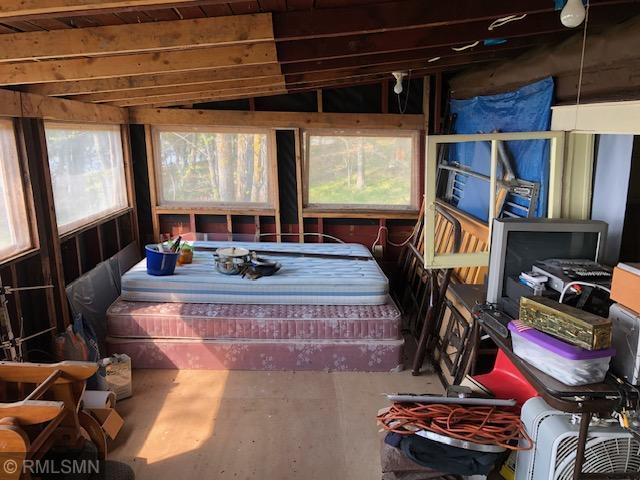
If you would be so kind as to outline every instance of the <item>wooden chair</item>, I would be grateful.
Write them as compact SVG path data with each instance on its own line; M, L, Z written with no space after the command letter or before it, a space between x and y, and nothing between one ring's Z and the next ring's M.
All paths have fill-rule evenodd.
M80 400L85 388L86 380L97 371L96 363L66 361L53 364L43 364L8 362L0 362L0 381L2 400L6 402L9 397L21 396L27 390L31 390L24 399L0 404L0 458L4 461L12 460L16 471L0 467L0 479L20 479L24 460L40 460L53 446L68 449L78 448L86 439L83 432L96 444L102 461L106 456L106 440L100 424L94 418L80 410Z

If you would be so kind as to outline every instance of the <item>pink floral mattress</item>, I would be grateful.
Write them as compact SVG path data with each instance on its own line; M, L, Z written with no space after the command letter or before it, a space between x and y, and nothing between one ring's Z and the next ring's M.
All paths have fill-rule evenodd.
M108 334L112 337L129 338L195 338L203 340L238 339L266 340L273 339L384 340L397 340L401 338L400 312L389 297L383 305L312 305L177 303L135 302L118 299L107 311Z
M403 356L403 340L372 341L344 340L211 340L189 339L128 339L108 338L108 349L110 353L123 353L130 356L134 368L178 369L251 370L269 371L276 370L355 371L389 371L401 368Z

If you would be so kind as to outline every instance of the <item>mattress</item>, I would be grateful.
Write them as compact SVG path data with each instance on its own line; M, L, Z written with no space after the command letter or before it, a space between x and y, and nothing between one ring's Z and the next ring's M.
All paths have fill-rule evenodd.
M113 337L130 338L179 338L218 339L326 339L395 340L400 338L400 311L388 296L383 305L259 305L131 302L120 298L108 309L107 318L108 334Z
M274 276L260 278L253 281L237 275L223 275L215 269L212 251L195 251L192 265L177 266L174 276L151 276L146 273L146 260L141 261L122 277L122 299L132 301L197 303L260 304L364 305L383 305L386 301L389 288L387 279L375 260L357 260L280 256L276 254L260 255L281 263L282 267ZM232 246L274 251L307 252L354 256L372 256L365 246L357 244L304 244L263 242L259 243L198 241L194 246L212 249Z
M403 340L376 341L340 340L211 340L189 339L120 339L108 337L107 342L109 353L126 353L131 359L133 368L253 370L267 371L278 370L352 371L385 372L401 368L403 356Z

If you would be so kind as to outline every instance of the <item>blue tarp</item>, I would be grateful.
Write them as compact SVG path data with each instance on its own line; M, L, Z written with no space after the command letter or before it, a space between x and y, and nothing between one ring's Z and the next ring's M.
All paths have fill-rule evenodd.
M552 77L530 84L511 92L489 96L480 96L463 100L451 100L451 112L457 115L455 126L455 133L462 134L488 133L497 131L502 132L545 131L549 129L554 86ZM548 141L542 140L505 142L516 176L521 179L540 183L540 193L535 216L546 216L547 208L549 171L549 148ZM488 220L489 202L489 189L488 182L473 178L467 178L461 198L456 206L462 210L482 220ZM475 171L486 175L490 175L490 148L488 143L475 142L455 145L451 150L449 160L457 162Z

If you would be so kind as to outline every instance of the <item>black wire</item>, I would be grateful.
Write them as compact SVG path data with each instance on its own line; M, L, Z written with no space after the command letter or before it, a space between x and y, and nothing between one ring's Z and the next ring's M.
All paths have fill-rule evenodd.
M408 105L408 101L411 89L411 71L410 69L407 78L407 92L405 97L405 101L404 108L402 108L400 98L401 94L397 94L398 107L400 114L404 114L406 111Z

